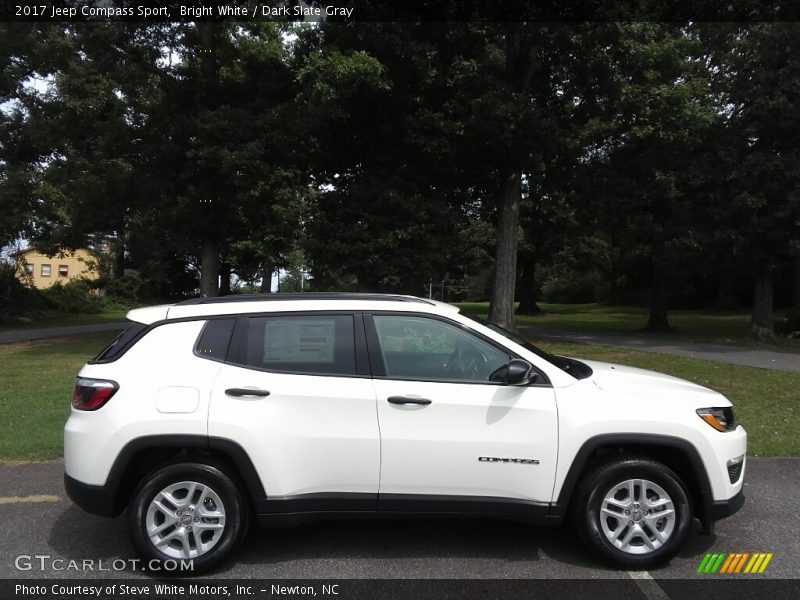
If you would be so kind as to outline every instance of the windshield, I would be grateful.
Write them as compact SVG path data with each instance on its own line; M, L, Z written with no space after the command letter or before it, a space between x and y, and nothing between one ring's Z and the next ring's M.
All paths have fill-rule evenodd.
M592 368L582 362L575 359L551 354L539 348L531 343L523 337L500 326L480 318L470 315L462 315L484 326L516 343L574 377L578 379L583 379L589 377L592 373Z

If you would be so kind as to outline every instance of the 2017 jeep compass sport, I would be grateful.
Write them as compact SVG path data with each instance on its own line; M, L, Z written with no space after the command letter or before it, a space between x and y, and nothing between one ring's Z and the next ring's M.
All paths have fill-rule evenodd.
M131 310L132 325L78 374L65 434L66 488L74 502L93 514L113 516L128 508L130 536L144 559L193 559L195 573L216 565L241 542L252 518L265 525L331 516L454 515L511 518L537 524L558 524L571 517L581 538L595 554L623 568L644 568L666 560L680 550L696 518L708 532L715 521L741 508L747 434L736 421L730 402L718 393L680 379L638 369L549 355L509 332L460 314L454 306L412 297L345 293L223 297Z

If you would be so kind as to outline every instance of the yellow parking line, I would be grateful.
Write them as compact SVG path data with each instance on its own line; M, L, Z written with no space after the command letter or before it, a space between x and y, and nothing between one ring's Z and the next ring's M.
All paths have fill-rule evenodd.
M28 496L12 496L0 497L0 505L5 505L23 503L51 503L59 501L59 497L55 495L32 495Z

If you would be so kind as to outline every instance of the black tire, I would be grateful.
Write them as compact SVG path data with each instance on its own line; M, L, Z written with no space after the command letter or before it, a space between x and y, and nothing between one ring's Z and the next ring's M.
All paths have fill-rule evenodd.
M240 489L219 465L186 462L166 465L152 472L141 481L133 494L128 513L129 536L143 563L143 567L149 570L157 570L160 576L175 576L196 574L210 570L231 554L242 542L246 534L249 521L249 506ZM155 497L162 491L183 482L195 482L205 487L215 495L216 499L206 497L205 506L219 512L217 501L221 504L225 517L220 532L203 530L199 537L191 531L197 532L202 525L197 525L197 520L219 524L220 519L201 519L193 511L195 522L187 521L167 530L165 536L182 527L187 529L185 541L175 540L166 546L166 552L156 546L147 531L148 512ZM189 559L173 555L179 550L170 547L174 542L182 548L187 540L190 547L198 548L201 539L207 543L213 539L215 543L206 552L191 558L192 566L190 571L170 570L171 565ZM155 509L155 517L160 518L165 511ZM186 507L179 507L185 519ZM194 509L192 502L186 503ZM195 498L201 497L199 491Z
M682 548L690 532L692 520L692 512L688 494L682 481L675 473L664 465L647 457L633 456L602 463L593 469L577 488L572 516L578 534L589 550L603 561L624 569L645 569L666 562ZM631 551L623 551L608 538L601 524L601 508L606 494L622 483L634 479L646 480L659 486L669 497L674 508L675 520L668 538L664 541L650 542L661 546L651 550L645 543L643 535L654 541L656 533L649 527L665 527L666 519L647 521L645 516L637 511L636 517L627 517L621 514L619 519L604 513L606 529L619 528L622 532L619 537L624 538L627 531L624 519L635 518L642 519L632 523L644 523L628 546ZM641 488L636 486L635 498L641 494ZM653 520L653 508L649 518ZM633 550L642 553L634 555Z

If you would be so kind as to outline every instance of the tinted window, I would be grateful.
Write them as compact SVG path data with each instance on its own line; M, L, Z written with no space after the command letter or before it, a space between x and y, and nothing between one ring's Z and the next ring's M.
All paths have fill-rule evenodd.
M274 371L295 373L355 375L355 355L354 324L352 315L309 315L305 316L276 316L248 318L241 343L239 361L248 366Z
M110 362L122 356L135 342L146 329L148 326L142 323L134 322L113 340L92 362Z
M226 356L228 347L236 320L232 318L230 319L221 319L209 320L204 327L197 341L194 351L197 356L214 360L224 361Z
M433 319L423 317L399 315L375 315L373 318L387 376L392 378L426 380L441 380L475 382L489 382L491 374L498 369L507 365L510 359L508 354L457 326Z

